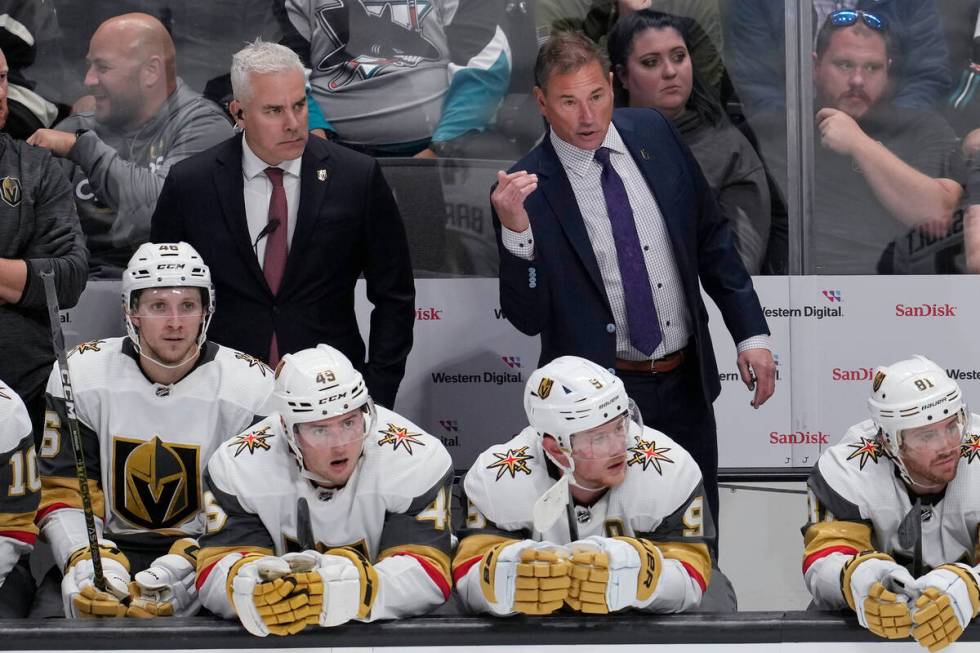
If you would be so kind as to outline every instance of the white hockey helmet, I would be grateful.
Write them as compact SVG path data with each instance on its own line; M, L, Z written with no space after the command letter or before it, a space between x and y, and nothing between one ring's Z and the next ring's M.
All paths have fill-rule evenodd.
M138 352L140 348L138 330L130 318L130 314L135 308L135 292L150 288L181 287L197 287L203 290L202 304L205 308L204 320L196 343L202 347L206 339L206 333L215 309L215 294L209 270L196 250L186 242L173 243L143 243L131 258L122 277L122 298L127 332Z
M574 356L562 356L531 373L526 386L524 396L524 408L530 424L542 438L546 433L555 438L562 450L570 453L572 449L572 435L601 425L620 415L630 414L636 424L642 424L637 408L627 395L622 381L607 370L589 360Z
M879 429L881 441L887 455L896 463L903 478L908 483L912 482L900 453L905 430L941 422L952 416L959 416L961 429L966 429L969 414L959 386L940 366L923 356L916 355L909 359L900 361L888 366L880 366L875 370L868 404L874 424Z
M325 344L320 344L316 347L283 356L275 371L275 384L267 404L267 413L277 412L283 421L289 446L299 463L305 477L321 482L327 481L306 469L297 436L297 425L340 416L359 408L365 413L365 435L373 430L376 419L376 412L362 375L341 352Z

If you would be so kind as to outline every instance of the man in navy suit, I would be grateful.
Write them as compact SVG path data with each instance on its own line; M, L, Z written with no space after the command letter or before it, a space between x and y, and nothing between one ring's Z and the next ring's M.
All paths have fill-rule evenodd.
M414 319L414 283L404 227L390 189L375 160L319 138L307 139L307 110L303 67L297 55L282 45L258 41L245 47L233 57L231 76L235 99L229 107L243 133L178 164L169 173L152 219L151 238L154 242L189 242L209 265L221 307L215 314L209 331L217 341L275 365L282 355L326 343L342 351L363 374L373 399L391 409L411 351ZM354 286L363 273L368 299L374 304L368 349L360 335L354 311Z
M500 172L491 195L500 254L500 296L503 313L522 333L541 336L541 365L561 355L577 355L593 360L621 376L648 426L666 433L690 452L702 469L708 503L717 524L717 438L712 403L721 390L698 281L717 304L738 348L738 365L743 382L756 392L751 403L757 409L774 391L775 367L769 346L767 325L752 283L736 251L730 227L721 216L699 166L668 119L652 109L613 110L612 76L602 53L584 36L569 32L556 34L540 50L535 70L537 103L551 127L550 134L507 173ZM644 463L644 446L655 453L655 443L640 443L626 464Z

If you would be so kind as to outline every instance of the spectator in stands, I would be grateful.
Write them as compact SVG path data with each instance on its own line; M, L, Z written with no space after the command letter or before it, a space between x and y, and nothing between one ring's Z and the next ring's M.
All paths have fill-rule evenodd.
M62 308L74 307L85 285L87 254L71 195L71 186L55 160L45 151L29 147L0 131L0 378L22 398L28 409L36 436L41 438L44 410L44 386L54 360L54 355L41 272L54 270L59 303ZM0 130L7 119L7 65L5 56L0 51Z
M760 272L768 241L770 225L770 200L765 171L759 158L746 138L730 124L716 97L694 71L688 46L692 20L643 9L620 18L609 35L607 45L620 92L619 105L656 108L673 121L697 159L722 211L728 218L736 238L736 247L748 271L753 275Z
M326 129L337 141L373 155L434 157L468 154L480 139L476 135L486 129L508 87L510 66L508 41L500 27L504 4L502 0L435 0L424 3L402 0L373 5L359 2L339 3L326 0L283 0L290 24L285 43L298 52L310 70L314 97L327 120L309 126Z
M815 45L813 72L815 87L816 120L814 217L809 251L813 256L817 272L832 274L869 274L893 271L893 250L901 244L888 246L911 228L942 236L949 230L954 212L963 190L956 180L962 178L961 161L955 135L945 120L930 112L896 106L887 96L894 48L889 26L878 14L844 9L830 15L818 33Z
M411 347L415 297L411 263L401 215L377 161L319 138L308 138L304 68L298 56L287 47L256 40L234 56L230 73L236 99L229 105L243 134L176 165L167 179L152 217L152 240L192 243L209 265L222 307L211 324L211 334L222 342L276 365L281 356L324 342L342 351L365 376L372 397L386 407L393 405ZM354 285L363 274L368 298L373 304L368 350L360 334L354 308Z
M91 253L90 275L117 278L137 247L148 239L150 218L169 169L176 162L230 137L233 129L218 107L189 89L176 75L175 52L173 41L159 20L145 14L125 14L105 21L91 38L87 59L89 66L84 83L94 97L94 112L71 116L52 129L39 129L27 142L47 149L70 162L75 199Z

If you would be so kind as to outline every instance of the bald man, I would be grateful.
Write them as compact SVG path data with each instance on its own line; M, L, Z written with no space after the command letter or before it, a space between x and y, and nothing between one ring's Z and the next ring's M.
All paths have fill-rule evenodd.
M118 278L138 246L148 240L150 218L171 165L232 136L232 127L220 108L187 87L177 75L174 42L162 24L147 14L133 13L112 17L100 25L92 37L86 58L88 67L84 82L91 98L81 104L94 105L94 110L70 116L52 129L38 129L27 142L42 147L65 160L72 178L74 197L90 253L90 277Z

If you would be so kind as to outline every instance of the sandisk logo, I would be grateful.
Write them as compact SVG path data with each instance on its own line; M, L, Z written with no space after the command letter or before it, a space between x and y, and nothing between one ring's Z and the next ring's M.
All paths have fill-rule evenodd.
M781 433L773 431L769 433L770 444L829 444L829 434L823 432L797 431L789 433Z
M443 309L437 309L434 307L429 307L427 308L416 308L415 312L416 320L425 321L442 320Z
M946 304L922 304L910 306L903 304L897 304L895 307L895 315L899 317L956 317L957 306Z
M874 373L874 368L868 367L863 367L851 369L845 369L836 367L832 369L832 379L835 381L863 381L872 380Z

